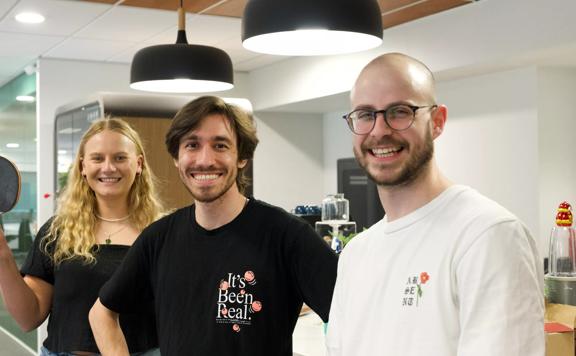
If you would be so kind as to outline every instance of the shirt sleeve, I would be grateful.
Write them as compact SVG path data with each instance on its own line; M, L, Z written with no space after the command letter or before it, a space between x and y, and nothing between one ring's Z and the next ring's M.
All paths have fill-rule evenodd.
M42 240L48 235L50 226L52 222L52 218L39 229L32 246L28 253L25 261L20 270L20 271L23 276L27 275L39 278L48 283L54 285L54 267L51 258L47 253L43 251L43 245Z
M148 228L144 230L131 247L120 265L109 280L100 289L99 296L101 303L109 309L117 313L129 313L138 311L144 305L148 305L153 298L151 282L151 258L153 251L150 238L155 234Z
M316 312L324 322L327 322L337 271L337 256L330 248L315 232L307 223L302 222L294 231L295 235L294 244L291 249L292 255L292 269L299 288L302 294L304 302Z
M340 255L337 270L337 277L330 309L326 338L326 346L327 356L341 356L342 352L340 342L342 339L341 323L344 318L342 305L344 304L344 291L346 290L345 283L345 265L347 258L347 253L350 249L344 249Z
M545 346L543 326L544 307L543 292L543 267L533 239L525 227L518 221L509 221L500 223L484 231L458 262L456 269L456 278L460 315L461 332L458 344L458 356L478 356L482 355L503 356L543 356Z

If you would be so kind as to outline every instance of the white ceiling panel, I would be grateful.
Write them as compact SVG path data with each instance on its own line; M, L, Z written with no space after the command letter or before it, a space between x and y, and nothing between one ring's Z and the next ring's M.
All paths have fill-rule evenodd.
M78 38L70 38L52 50L51 50L44 55L45 57L73 59L82 60L107 61L122 51L127 47L133 46L134 42L122 41L114 41L98 40Z
M0 23L0 31L9 32L14 32L30 34L55 35L71 35L113 7L110 5L77 1L51 0L21 0L5 16ZM45 22L38 24L23 24L16 21L13 17L18 13L24 11L33 11L41 13L46 18Z
M4 18L12 7L19 1L17 0L3 0L1 1L0 2L0 20Z
M246 71L248 72L258 68L261 68L293 57L276 56L264 55L261 54L247 60L239 62L234 64L234 69L237 71Z
M111 62L126 63L131 63L135 53L141 49L149 46L148 44L144 44L140 43L142 44L137 44L130 47L125 48L107 59Z
M38 56L65 39L65 37L59 36L44 36L24 34L0 32L0 57Z
M127 41L139 42L144 41L165 31L174 27L177 23L177 16L176 12L120 6L102 16L75 34L75 37L106 40L116 40L120 38Z
M241 19L228 17L224 17L204 15L194 15L192 16L188 16L186 29L189 42L192 43L212 45L234 38L240 39L241 25Z

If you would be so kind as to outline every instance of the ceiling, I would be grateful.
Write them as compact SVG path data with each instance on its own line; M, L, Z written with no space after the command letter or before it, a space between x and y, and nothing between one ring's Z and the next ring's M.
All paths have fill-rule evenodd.
M35 62L38 57L126 63L130 63L134 54L140 49L151 45L175 43L177 28L176 10L180 0L0 0L0 87ZM241 17L247 0L183 0L187 13L187 36L190 43L209 45L224 49L231 57L236 71L250 71L283 60L288 57L266 55L250 52L243 48L241 42ZM388 28L458 6L473 2L475 0L378 0L381 10L384 27ZM31 10L39 12L47 18L43 24L29 25L19 23L13 18L17 13Z

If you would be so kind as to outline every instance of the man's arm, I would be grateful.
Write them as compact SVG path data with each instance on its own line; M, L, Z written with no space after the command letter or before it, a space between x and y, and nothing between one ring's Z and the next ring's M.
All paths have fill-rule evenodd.
M543 324L544 308L543 285L543 266L538 254L534 241L524 226L519 221L510 221L500 223L483 232L474 242L458 262L456 276L460 316L460 335L458 345L458 356L486 355L499 356L540 356L544 354L544 337Z
M97 299L94 305L89 312L89 320L96 342L101 354L104 356L125 356L129 355L128 347L123 333L120 327L119 320L119 314L107 308Z
M325 322L327 322L336 278L338 259L336 255L324 241L314 231L309 225L301 225L301 227L294 232L296 235L296 240L291 250L292 254L292 266L294 274L305 303L315 311L321 318Z

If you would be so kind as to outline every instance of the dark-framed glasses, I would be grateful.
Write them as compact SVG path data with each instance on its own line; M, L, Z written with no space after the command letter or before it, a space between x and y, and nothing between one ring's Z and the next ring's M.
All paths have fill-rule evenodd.
M397 104L382 110L358 109L351 112L343 116L343 117L347 122L350 129L353 133L360 135L368 134L374 129L378 113L382 113L385 123L392 129L398 131L402 131L410 128L414 121L416 113L419 109L428 108L435 109L437 105L416 106L404 104Z

